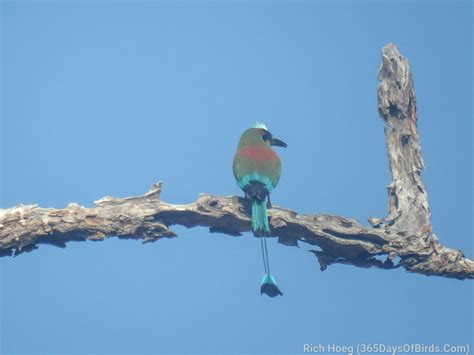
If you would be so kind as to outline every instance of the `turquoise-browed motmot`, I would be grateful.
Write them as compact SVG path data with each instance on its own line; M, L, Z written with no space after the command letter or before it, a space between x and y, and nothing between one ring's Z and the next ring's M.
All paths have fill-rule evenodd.
M274 278L270 272L268 257L266 238L270 233L270 229L267 212L267 206L271 206L270 201L270 194L277 185L280 178L281 168L281 163L279 157L271 146L287 147L286 143L273 137L264 124L257 123L242 134L238 146L233 162L233 171L238 185L244 192L246 197L251 201L252 211L252 230L256 236L260 236L265 273L261 285L261 293L273 297L283 294L278 287Z

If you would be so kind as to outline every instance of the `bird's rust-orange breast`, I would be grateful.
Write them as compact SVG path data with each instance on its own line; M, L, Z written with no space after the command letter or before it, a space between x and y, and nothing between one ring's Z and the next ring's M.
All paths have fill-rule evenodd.
M237 155L242 158L261 163L268 162L279 158L277 155L270 147L259 145L250 145L242 148L238 150Z

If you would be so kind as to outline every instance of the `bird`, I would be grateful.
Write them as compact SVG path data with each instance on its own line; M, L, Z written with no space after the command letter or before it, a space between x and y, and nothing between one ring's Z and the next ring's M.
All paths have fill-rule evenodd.
M287 144L281 140L273 137L265 124L257 122L252 126L244 131L239 141L237 149L233 161L233 172L238 186L245 194L245 198L249 199L251 203L251 214L252 230L255 236L260 237L264 269L265 273L261 282L261 294L265 294L272 298L283 294L278 287L275 279L271 273L269 264L266 239L270 234L270 229L267 212L267 207L271 209L270 194L279 182L281 170L281 162L279 157L271 146L277 146L286 148Z

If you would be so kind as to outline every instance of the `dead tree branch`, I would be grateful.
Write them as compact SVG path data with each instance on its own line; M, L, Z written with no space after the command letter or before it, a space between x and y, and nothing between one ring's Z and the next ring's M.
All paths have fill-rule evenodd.
M378 92L379 111L385 122L385 135L392 179L388 187L389 213L386 218L369 218L372 228L366 227L354 220L332 215L301 215L290 210L274 207L269 210L269 214L272 236L278 237L279 243L289 246L297 246L300 241L321 248L312 251L317 257L322 270L335 263L347 264L360 267L375 267L385 269L402 267L411 272L462 279L474 279L474 262L466 258L461 251L444 247L432 232L427 194L420 176L423 164L417 127L416 99L408 63L400 54L394 45L390 44L382 49L382 62L377 76L380 81ZM6 256L36 249L40 243L64 247L68 241L91 240L97 241L113 236L121 238L142 239L144 243L177 236L169 227L176 224L188 227L202 226L209 227L210 231L236 236L251 230L249 202L245 199L231 196L225 197L202 194L195 203L184 205L168 204L160 200L161 182L153 185L147 193L141 196L125 198L105 197L95 203L95 208L85 208L73 203L64 209L41 208L36 205L22 206L0 210L0 253Z

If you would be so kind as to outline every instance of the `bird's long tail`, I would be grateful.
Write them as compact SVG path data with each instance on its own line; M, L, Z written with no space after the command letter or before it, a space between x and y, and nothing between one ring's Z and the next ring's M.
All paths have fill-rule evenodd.
M268 257L268 253L266 240L270 231L267 212L267 198L262 200L252 199L252 228L255 234L260 235L263 262L265 273L261 283L261 294L266 293L269 297L274 297L278 295L283 295L279 289L273 276L270 272L270 267Z
M265 234L265 232L270 232L268 220L267 210L266 206L267 206L266 198L263 200L252 199L252 228L254 232L259 233Z

